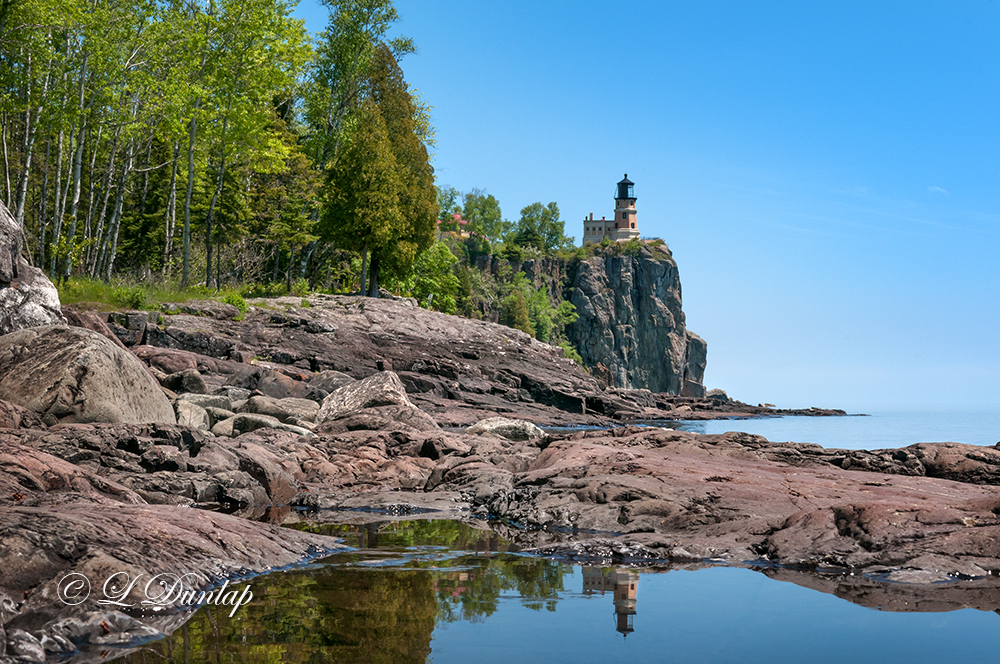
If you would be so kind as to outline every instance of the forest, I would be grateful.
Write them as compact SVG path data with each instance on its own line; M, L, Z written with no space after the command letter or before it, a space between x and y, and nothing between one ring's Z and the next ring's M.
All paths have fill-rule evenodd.
M529 204L516 222L505 219L497 199L480 188L465 192L436 183L432 161L435 139L431 106L406 82L400 62L417 51L411 39L395 35L399 16L391 0L323 0L330 16L325 31L309 35L289 0L1 0L0 5L0 136L3 164L0 194L21 228L31 262L55 280L65 301L99 300L109 292L120 306L142 307L155 287L176 296L229 294L229 298L311 292L411 295L428 308L478 318L493 308L495 318L555 344L574 315L568 303L542 298L515 271L483 276L471 267L477 256L499 255L516 266L523 260L574 251L555 202Z

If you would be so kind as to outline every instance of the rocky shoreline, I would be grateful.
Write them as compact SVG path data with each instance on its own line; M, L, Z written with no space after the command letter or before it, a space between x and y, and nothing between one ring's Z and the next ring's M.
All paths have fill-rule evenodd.
M66 307L63 314L73 325L35 326L0 338L0 544L1 656L16 661L89 661L107 643L125 644L167 633L183 622L184 612L152 617L99 607L90 600L70 610L57 596L58 583L71 571L97 578L117 572L188 574L193 590L295 564L339 547L335 540L284 526L304 518L342 520L410 517L474 520L504 528L521 550L569 560L641 563L762 565L781 575L792 569L856 573L863 584L838 582L836 573L809 581L834 593L914 597L942 581L973 585L982 598L1000 590L1000 449L947 443L924 443L897 450L849 451L795 443L775 443L744 433L705 435L629 425L628 421L843 414L829 410L784 411L734 402L721 394L687 397L605 388L555 349L509 328L427 312L406 301L316 296L258 301L245 313L216 302L180 304L167 313L112 312ZM590 430L546 434L539 426L590 425Z

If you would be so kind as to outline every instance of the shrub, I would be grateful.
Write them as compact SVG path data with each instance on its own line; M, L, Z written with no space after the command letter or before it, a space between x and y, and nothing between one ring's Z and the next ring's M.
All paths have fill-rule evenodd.
M117 305L131 309L142 309L147 307L148 303L148 299L146 289L140 286L121 286L112 290L111 299Z
M499 253L501 257L509 262L523 262L524 256L522 248L513 244L504 244Z
M235 306L241 314L245 314L248 309L248 305L242 296L238 292L232 291L226 293L219 298L221 302Z
M569 341L564 340L559 342L559 346L564 350L564 357L572 360L577 364L582 367L583 363L581 355Z

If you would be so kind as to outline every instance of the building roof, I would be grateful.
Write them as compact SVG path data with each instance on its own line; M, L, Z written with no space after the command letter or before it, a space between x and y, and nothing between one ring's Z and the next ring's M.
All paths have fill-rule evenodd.
M626 172L624 179L616 184L620 185L624 184L627 185L634 185L635 183L629 180Z

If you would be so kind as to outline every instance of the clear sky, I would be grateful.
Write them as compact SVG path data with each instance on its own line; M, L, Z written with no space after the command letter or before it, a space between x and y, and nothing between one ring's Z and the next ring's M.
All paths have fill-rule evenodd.
M434 163L439 183L466 191L477 186L495 195L509 220L532 201L557 201L569 234L580 238L584 215L612 216L614 184L627 172L635 187L641 233L666 239L679 265L688 327L709 342L706 383L748 403L769 402L785 407L812 406L860 408L887 405L999 406L1000 396L1000 2L983 0L956 2L664 2L395 0L401 17L396 33L414 38L419 52L401 61L407 81L431 104L438 142ZM299 12L313 33L325 26L326 10L313 0L302 0Z

